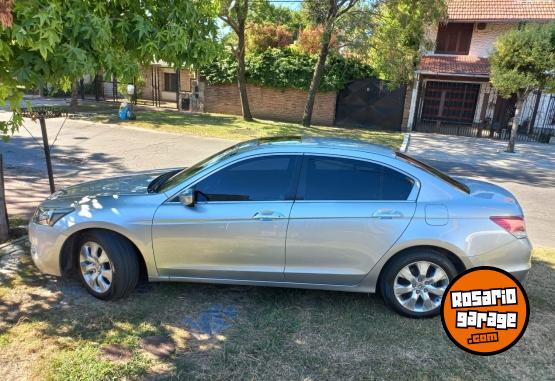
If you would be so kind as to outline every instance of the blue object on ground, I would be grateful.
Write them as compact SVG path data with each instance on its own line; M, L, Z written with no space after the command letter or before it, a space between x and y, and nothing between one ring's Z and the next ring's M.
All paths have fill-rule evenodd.
M119 118L119 119L124 120L128 119L128 112L129 108L127 104L128 103L122 103L122 105L120 106L118 114Z
M184 319L184 323L190 327L194 331L207 334L218 334L231 327L232 323L228 320L230 320L237 316L237 308L233 305L229 305L215 304L205 311L199 314L198 319L186 318Z

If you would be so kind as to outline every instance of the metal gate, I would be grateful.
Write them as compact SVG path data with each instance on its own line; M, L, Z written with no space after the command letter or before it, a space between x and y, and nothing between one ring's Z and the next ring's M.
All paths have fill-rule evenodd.
M152 66L149 70L150 76L149 81L145 82L143 87L139 88L135 81L131 82L132 83L119 81L116 77L109 75L104 76L100 75L95 76L93 80L86 84L81 79L79 89L79 95L83 100L108 101L116 103L131 100L133 103L141 105L150 105L161 108L179 109L180 100L182 91L179 86L180 80L179 72L171 73L165 73L161 71L162 67L156 66ZM135 84L135 94L131 96L127 94L127 84ZM173 93L170 98L164 98L162 92L166 94L170 92ZM148 86L148 93L145 97L141 92ZM165 78L164 74L173 74L172 78ZM165 87L172 87L169 92ZM165 85L171 82L171 84Z
M469 123L446 121L440 119L432 120L424 120L424 117L414 125L413 130L420 132L435 133L449 135L507 140L510 138L511 130L511 126L510 121L514 115L514 99L502 100L504 99L498 99L495 110L494 119L476 123ZM535 127L529 125L529 121L521 121L522 123L517 130L516 141L523 142L532 142L549 143L551 138L555 136L555 95L550 95L544 114L538 116L540 123L535 124Z
M476 108L480 88L479 84L455 82L451 82L429 81L426 86L423 103L421 118L422 122L439 121L450 123L467 124L472 124Z
M394 90L389 90L384 82L374 78L356 80L349 83L347 87L339 92L337 100L336 113L336 125L343 126L355 126L373 129L380 129L400 131L403 113L406 87L402 86Z

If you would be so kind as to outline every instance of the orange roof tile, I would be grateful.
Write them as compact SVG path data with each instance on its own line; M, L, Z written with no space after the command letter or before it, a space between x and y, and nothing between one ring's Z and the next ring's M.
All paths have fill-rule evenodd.
M449 21L508 21L555 20L555 0L447 0L448 15Z
M490 71L490 67L488 59L479 57L466 55L454 56L432 55L434 56L426 56L422 57L419 68L420 72L424 73L433 74L458 75L483 76L489 76Z

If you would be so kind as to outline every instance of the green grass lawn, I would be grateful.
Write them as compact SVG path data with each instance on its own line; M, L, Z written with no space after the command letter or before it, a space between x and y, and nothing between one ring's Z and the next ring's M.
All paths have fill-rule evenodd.
M552 379L555 372L553 345L555 341L555 250L535 250L532 269L526 286L531 306L531 316L527 332L518 344L505 353L490 357L473 356L459 349L445 336L440 319L413 320L401 317L386 308L379 297L362 294L255 287L239 287L193 284L149 284L127 299L116 302L101 302L87 295L76 281L54 279L36 274L26 248L0 257L0 372L5 379L88 380L117 379L202 379L219 380L242 379L320 380L369 379L434 380L515 379ZM175 354L163 359L153 357L139 346L142 337L159 334L172 339L176 345ZM200 331L196 322L201 322L208 311L215 308L235 311L219 322L220 331L209 334ZM103 355L105 348L115 344L130 351L126 359L115 360Z
M133 121L120 121L117 117L117 104L105 103L86 103L79 106L78 112L84 114L85 118L100 122L145 128L162 131L237 140L243 140L261 137L281 135L296 135L338 137L364 140L374 143L389 146L393 148L399 148L403 137L400 132L395 132L354 128L319 126L312 126L308 128L302 128L300 124L268 121L264 120L256 120L252 122L245 122L241 117L229 115L211 114L192 114L179 112L172 110L156 110L138 107L137 119Z

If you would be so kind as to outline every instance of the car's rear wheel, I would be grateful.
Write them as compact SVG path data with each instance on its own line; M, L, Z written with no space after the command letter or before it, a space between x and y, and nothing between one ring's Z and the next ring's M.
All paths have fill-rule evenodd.
M389 263L383 274L380 285L383 297L387 305L403 315L416 318L436 316L440 312L442 298L450 280L454 278L457 272L455 266L443 255L433 250L416 250L396 257Z
M114 233L103 231L92 231L82 235L78 242L77 269L81 281L88 292L99 299L108 300L115 300L129 295L135 288L139 278L139 265L134 247L124 238Z

